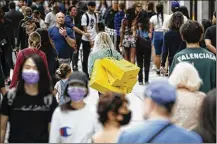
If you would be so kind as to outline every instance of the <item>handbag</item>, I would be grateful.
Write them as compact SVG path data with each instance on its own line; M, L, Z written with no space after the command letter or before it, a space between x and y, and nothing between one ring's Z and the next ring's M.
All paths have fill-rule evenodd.
M146 49L148 46L148 49L151 44L151 40L145 38L141 36L141 31L139 31L139 34L137 36L137 40L141 43L143 43L141 44L145 46Z

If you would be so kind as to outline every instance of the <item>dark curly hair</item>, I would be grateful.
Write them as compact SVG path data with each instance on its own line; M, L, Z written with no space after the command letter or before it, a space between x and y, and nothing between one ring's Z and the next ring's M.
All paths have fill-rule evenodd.
M125 95L124 94L110 93L106 93L106 94L101 96L99 100L97 108L97 112L99 116L99 120L104 126L105 124L108 120L108 112L112 111L113 112L116 114L118 114L119 107L120 108L124 103L128 103L129 102L125 99Z
M170 20L169 27L170 31L171 30L179 31L180 27L183 25L184 21L184 17L182 13L180 12L175 12L172 16Z

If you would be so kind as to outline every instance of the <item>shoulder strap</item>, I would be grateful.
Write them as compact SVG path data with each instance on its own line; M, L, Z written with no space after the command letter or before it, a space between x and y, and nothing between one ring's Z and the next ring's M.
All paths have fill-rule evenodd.
M16 96L16 88L11 89L9 90L7 95L8 103L9 107L10 105L11 107Z
M89 24L89 17L87 13L85 13L87 21L87 27Z
M95 12L94 15L96 19L96 24L97 22L97 14Z
M65 83L61 80L60 79L61 92L61 93L60 97L64 95L64 91L66 86L66 81Z
M172 124L170 122L164 126L155 134L145 143L152 143L153 140L164 130Z

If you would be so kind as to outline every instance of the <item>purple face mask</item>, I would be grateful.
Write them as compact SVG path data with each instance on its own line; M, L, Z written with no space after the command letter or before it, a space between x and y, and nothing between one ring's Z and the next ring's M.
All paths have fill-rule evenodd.
M71 101L76 102L83 100L84 96L86 95L87 91L85 87L71 86L69 86L67 92L71 99Z
M27 69L24 69L22 72L22 77L26 83L30 84L34 84L38 83L39 79L39 73L35 70L29 69L31 70Z

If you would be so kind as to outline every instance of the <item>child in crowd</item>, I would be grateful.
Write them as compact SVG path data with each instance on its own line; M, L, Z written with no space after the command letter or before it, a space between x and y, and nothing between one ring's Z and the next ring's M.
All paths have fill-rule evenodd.
M72 71L71 67L67 64L64 63L60 65L56 73L57 77L60 79L56 84L54 88L53 94L56 96L57 102L59 102L59 104L62 104L67 101L63 98L64 91L67 84L67 81L69 77L72 73Z

